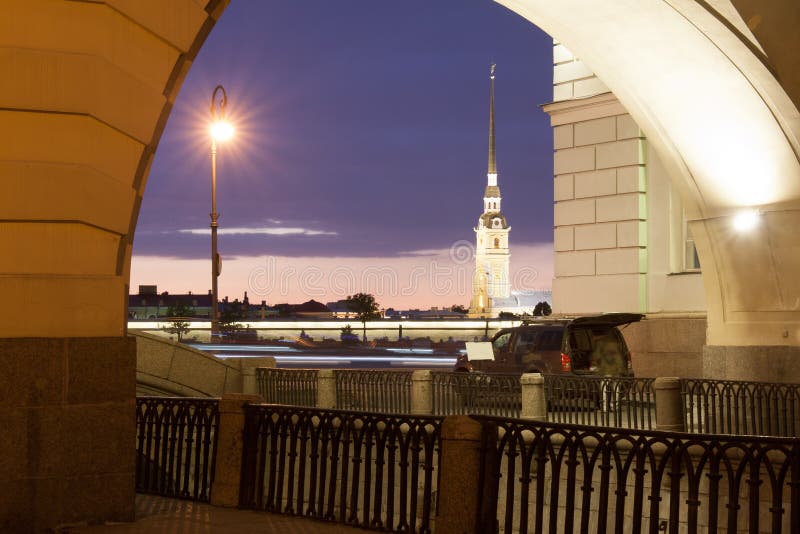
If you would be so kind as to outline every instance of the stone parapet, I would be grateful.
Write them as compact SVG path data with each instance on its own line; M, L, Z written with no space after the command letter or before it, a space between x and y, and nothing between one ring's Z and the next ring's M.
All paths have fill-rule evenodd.
M539 373L524 373L521 378L521 402L522 400L521 415L522 418L538 420L543 421L547 421L547 402L545 394L544 381L543 375Z
M219 405L220 418L219 423L215 470L211 498L211 503L216 506L235 507L239 505L239 498L244 440L243 434L245 421L244 407L249 403L259 403L264 401L259 395L234 394L224 394L220 400Z
M455 534L478 534L477 518L476 513L480 506L479 497L481 458L482 427L480 423L468 416L451 416L446 418L442 424L442 455L440 467L439 490L439 507L436 521L437 531Z
M683 400L681 393L681 385L680 378L674 377L661 377L655 379L654 385L656 412L656 427L658 430L674 432L681 432L685 431Z

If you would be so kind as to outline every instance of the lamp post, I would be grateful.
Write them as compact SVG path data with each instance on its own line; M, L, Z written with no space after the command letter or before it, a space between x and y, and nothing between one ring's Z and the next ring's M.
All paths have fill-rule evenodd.
M212 206L210 215L211 241L212 279L211 324L212 339L219 332L218 295L218 277L220 273L221 262L217 249L217 232L219 215L216 205L216 163L217 141L225 141L233 135L233 127L225 120L225 111L227 104L227 95L222 85L218 85L213 91L210 105L211 121L210 131L211 137L211 170Z

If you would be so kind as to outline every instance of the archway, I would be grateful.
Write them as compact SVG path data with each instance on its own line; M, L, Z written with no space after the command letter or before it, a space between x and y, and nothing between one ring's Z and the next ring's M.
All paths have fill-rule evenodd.
M0 337L38 336L45 330L49 337L119 336L125 332L125 302L133 232L152 157L182 80L204 40L229 2L210 0L204 8L186 0L163 6L102 4L55 4L35 10L23 2L10 6L5 40L16 45L5 52L11 83L5 90L3 164L10 183L3 197L5 220L3 291L21 307L1 311ZM716 8L692 1L628 0L607 5L585 0L554 3L543 0L504 0L500 2L566 43L614 92L655 145L682 194L703 266L709 313L709 345L797 345L800 285L793 274L800 261L792 231L800 195L800 174L797 108L772 71L787 70L784 49L774 50L777 65L763 50L734 7L749 8L744 0ZM746 205L761 210L763 225L745 236L730 230L730 217ZM81 89L41 95L45 76L51 85ZM758 30L769 36L776 8ZM789 19L799 9L789 1L782 3ZM103 44L116 42L117 50L136 50L132 53L112 52ZM35 322L19 319L33 314L40 318ZM92 35L94 25L110 29ZM84 88L87 75L98 82ZM42 30L25 34L32 25Z
M683 198L701 261L708 305L708 344L714 346L797 346L800 342L800 288L793 273L800 267L799 244L789 230L800 221L800 174L798 133L797 87L790 78L783 86L774 74L776 68L790 69L782 49L772 49L775 60L767 55L736 9L753 10L747 2L718 2L715 9L706 2L652 0L644 2L633 0L600 4L591 0L553 3L545 0L498 0L566 44L608 85L654 144ZM759 210L762 223L751 233L736 233L731 220L745 207ZM783 1L784 16L798 18L798 7ZM714 360L732 354L729 350L707 349ZM764 351L740 349L732 351L747 358ZM769 28L763 23L759 34L769 35Z
M132 518L133 464L124 460L133 440L134 350L124 337L132 236L151 161L178 90L200 47L227 5L229 0L62 2L19 0L6 4L0 26L5 84L0 89L0 167L6 188L0 198L1 293L9 304L0 308L0 391L7 392L3 415L8 416L7 434L20 437L11 451L29 454L0 475L7 487L62 488L54 501L48 491L18 492L21 524L43 529L67 520ZM800 125L795 53L800 38L793 32L800 8L793 0L774 1L764 10L752 0L620 0L612 3L593 0L497 0L567 44L610 87L657 148L688 207L704 273L709 310L708 359L717 375L725 375L733 364L752 377L768 363L774 373L789 371L800 344L800 235L795 230L800 222ZM59 462L41 462L41 451L24 449L22 442L60 449L64 442L77 452L97 443L109 444ZM732 232L729 219L745 206L760 209L760 225L748 235ZM34 473L17 467L35 465Z

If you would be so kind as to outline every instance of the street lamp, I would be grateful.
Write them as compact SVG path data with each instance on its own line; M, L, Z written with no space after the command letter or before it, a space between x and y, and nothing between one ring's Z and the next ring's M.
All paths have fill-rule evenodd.
M216 207L216 161L217 141L223 142L231 138L233 134L233 126L225 119L225 112L227 104L227 95L223 86L219 85L213 90L210 109L211 117L210 133L211 139L211 170L212 192L212 208L210 212L212 276L211 329L212 339L219 331L218 296L218 279L221 269L221 260L217 250L217 231L219 214Z

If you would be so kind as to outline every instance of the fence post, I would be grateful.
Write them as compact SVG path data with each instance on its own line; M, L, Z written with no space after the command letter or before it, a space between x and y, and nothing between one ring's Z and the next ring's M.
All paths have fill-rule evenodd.
M522 402L521 411L521 418L543 421L547 421L547 404L544 385L544 378L542 374L538 373L524 373L521 378L521 398Z
M660 377L655 379L654 384L656 411L656 430L681 432L685 431L684 411L680 379L676 377Z
M258 367L271 368L276 368L276 362L275 357L271 357L248 358L241 358L240 363L242 375L242 394L256 395L260 394L256 376Z
M330 369L321 369L317 371L317 407L324 409L334 409L337 405L337 398L335 372Z
M411 413L418 415L430 415L433 413L432 392L432 375L430 370L413 370L412 375L411 404Z
M436 531L452 534L485 534L478 521L481 516L483 501L492 501L491 496L482 498L482 493L487 481L481 479L483 436L482 424L468 415L447 416L442 423L441 432L442 444L438 498L438 512L436 522Z
M251 395L227 393L223 395L219 402L219 421L214 479L211 491L211 505L227 507L235 507L239 505L240 480L244 438L243 433L245 420L244 411L245 405L249 403L260 403L264 401L259 395Z

